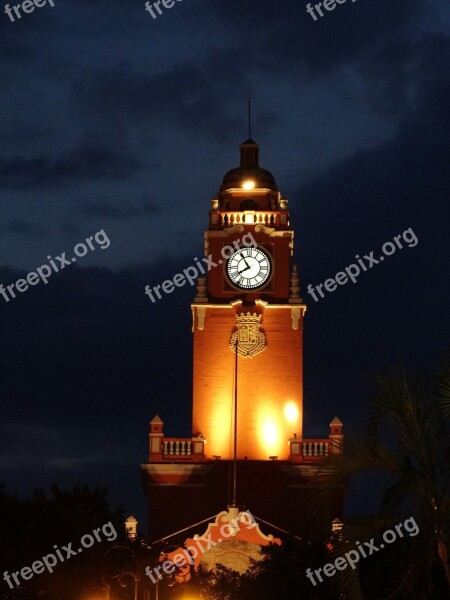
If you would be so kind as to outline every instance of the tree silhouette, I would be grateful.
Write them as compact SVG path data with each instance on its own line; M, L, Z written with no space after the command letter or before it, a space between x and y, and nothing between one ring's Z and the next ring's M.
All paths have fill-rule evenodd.
M360 561L356 570L343 571L340 578L343 588L350 598L380 599L385 598L437 600L450 597L450 498L449 494L450 474L450 364L447 358L441 367L428 376L410 374L401 366L375 377L369 416L364 431L360 436L346 439L344 458L339 461L331 459L321 467L318 476L323 482L314 498L314 507L324 515L329 514L333 488L357 473L381 471L387 474L391 482L380 497L380 506L378 515L359 519L349 519L345 530L347 541L337 552L342 553L353 547L357 540L366 540L410 517L414 517L421 530L416 537L396 541L394 546L373 557Z

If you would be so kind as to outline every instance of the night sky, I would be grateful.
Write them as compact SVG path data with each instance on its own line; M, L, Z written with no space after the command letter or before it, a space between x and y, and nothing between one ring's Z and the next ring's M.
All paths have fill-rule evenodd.
M247 138L247 96L253 97L253 137L260 145L261 165L273 173L283 197L287 197L296 234L295 256L308 309L305 321L305 436L327 437L329 421L338 414L348 432L355 431L365 419L370 395L370 375L402 361L410 368L424 370L434 367L449 345L450 15L448 0L348 0L314 22L302 0L182 0L154 20L141 1L57 0L13 21L0 9L1 80L0 183L0 282L6 287L63 253L72 258L74 246L103 229L111 245L95 250L8 301L0 295L0 380L1 384L0 479L21 496L56 482L64 486L87 483L111 487L113 504L121 503L142 521L145 517L145 498L141 490L139 463L147 461L148 421L157 413L164 419L166 435L190 435L192 338L190 304L196 290L182 287L154 305L144 294L144 286L160 284L201 257L210 204L226 171L239 163L239 144ZM371 251L379 258L382 245L411 227L418 239L416 247L405 247L316 303L306 291L307 285L321 283ZM371 489L355 486L349 510L370 506Z

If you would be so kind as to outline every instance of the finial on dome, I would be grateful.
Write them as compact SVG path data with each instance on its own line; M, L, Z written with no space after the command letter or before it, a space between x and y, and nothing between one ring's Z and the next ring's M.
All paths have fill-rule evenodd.
M249 138L244 142L240 146L240 167L248 169L257 168L259 167L259 146L253 139Z

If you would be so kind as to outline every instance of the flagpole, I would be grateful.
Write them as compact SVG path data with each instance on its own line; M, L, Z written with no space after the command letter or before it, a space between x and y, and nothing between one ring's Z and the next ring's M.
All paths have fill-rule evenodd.
M237 404L238 394L237 396L238 388L238 339L239 331L236 338L235 353L235 377L234 400L234 449L233 472L233 491L232 506L235 507L237 506L237 441Z

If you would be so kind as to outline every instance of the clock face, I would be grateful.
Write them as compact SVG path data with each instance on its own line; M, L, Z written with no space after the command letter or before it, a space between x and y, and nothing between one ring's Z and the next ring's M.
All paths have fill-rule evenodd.
M227 266L227 273L230 280L234 285L242 289L256 289L266 284L271 274L272 266L269 255L260 248L246 247L239 250L232 255L228 261Z

